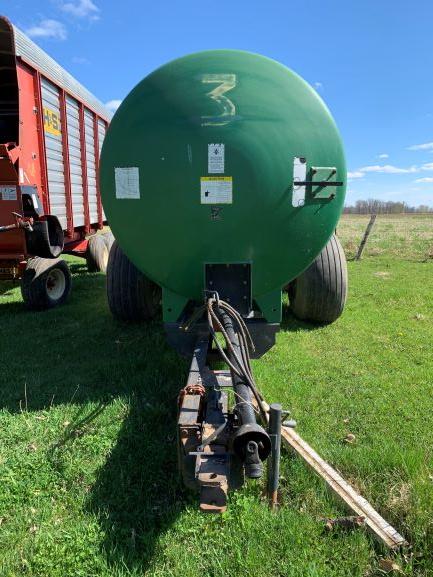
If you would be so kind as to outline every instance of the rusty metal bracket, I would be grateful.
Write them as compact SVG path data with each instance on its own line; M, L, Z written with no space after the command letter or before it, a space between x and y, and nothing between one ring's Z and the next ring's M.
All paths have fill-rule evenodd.
M202 442L197 448L197 453L199 453L203 452L206 446L215 441L216 441L220 434L222 434L225 429L226 429L227 425L227 421L225 421L217 428L204 440Z

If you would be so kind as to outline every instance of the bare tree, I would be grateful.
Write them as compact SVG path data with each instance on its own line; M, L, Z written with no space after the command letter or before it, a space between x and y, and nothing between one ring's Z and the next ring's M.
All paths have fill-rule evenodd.
M355 205L344 206L344 213L349 214L387 214L422 213L433 213L433 207L425 205L421 205L414 207L409 206L406 202L392 201L384 201L376 199L369 199L365 200L360 200L356 201Z

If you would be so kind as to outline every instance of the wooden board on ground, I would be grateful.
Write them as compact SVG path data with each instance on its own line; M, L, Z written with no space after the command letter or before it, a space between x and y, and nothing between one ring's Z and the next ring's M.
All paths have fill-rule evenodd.
M368 501L355 491L347 481L333 468L321 458L311 446L307 443L291 428L282 426L282 439L285 444L290 447L307 462L310 467L318 474L345 503L355 514L365 518L365 523L375 536L384 544L393 550L408 544L406 540L376 511Z

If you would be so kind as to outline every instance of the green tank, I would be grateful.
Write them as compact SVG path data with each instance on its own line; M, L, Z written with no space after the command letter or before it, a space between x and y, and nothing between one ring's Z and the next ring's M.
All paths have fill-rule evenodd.
M251 276L242 281L249 286L251 300L269 323L279 323L281 316L281 290L308 268L331 238L341 213L345 196L346 170L342 142L333 118L317 92L298 75L279 63L263 56L236 50L212 50L185 56L162 66L139 83L124 100L112 120L103 145L100 168L100 182L104 209L113 232L121 249L139 270L163 289L163 313L165 322L176 322L188 302L203 302L203 290L209 287L208 266L247 266Z

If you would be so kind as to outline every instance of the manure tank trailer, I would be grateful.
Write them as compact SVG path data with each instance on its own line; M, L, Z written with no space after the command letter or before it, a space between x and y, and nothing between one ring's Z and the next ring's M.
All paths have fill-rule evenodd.
M101 155L100 178L103 205L116 240L111 249L107 274L108 302L114 316L126 320L150 320L161 310L168 341L182 354L193 357L188 382L179 395L178 439L179 464L185 484L199 491L202 511L224 511L228 488L240 486L244 477L260 478L265 460L271 455L268 485L271 498L275 503L278 467L281 406L269 409L255 383L249 357L259 358L274 345L282 314L282 291L287 289L295 316L324 324L338 319L346 300L346 261L335 231L343 207L346 185L346 169L342 142L332 116L317 92L299 76L274 60L238 50L212 50L186 56L162 66L139 83L121 104L108 129ZM213 358L223 358L229 370L212 370Z

